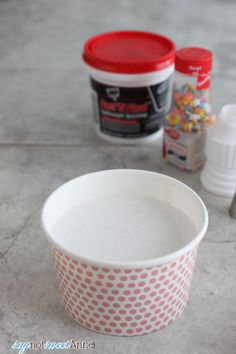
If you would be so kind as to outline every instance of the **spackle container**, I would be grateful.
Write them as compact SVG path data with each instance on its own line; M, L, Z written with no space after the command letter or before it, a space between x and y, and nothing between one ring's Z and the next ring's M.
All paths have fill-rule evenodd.
M158 34L138 31L117 31L105 33L92 37L85 43L83 56L90 78L96 130L98 135L103 139L110 142L127 143L134 143L151 142L161 136L165 114L170 110L173 85L175 47L174 43L168 38Z
M175 65L175 84L173 96L173 104L170 113L165 116L165 123L163 149L163 156L165 160L170 162L177 166L183 170L194 171L204 166L205 160L205 145L207 128L214 123L215 118L209 100L210 79L212 66L212 52L204 48L191 47L181 49L176 52Z

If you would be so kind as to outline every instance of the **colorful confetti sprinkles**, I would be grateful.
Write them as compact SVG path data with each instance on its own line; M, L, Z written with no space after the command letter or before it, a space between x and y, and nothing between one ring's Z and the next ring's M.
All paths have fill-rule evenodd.
M173 107L169 114L166 115L166 122L171 126L181 130L187 133L195 133L203 131L208 127L214 124L215 117L212 111L211 105L209 103L208 90L199 90L189 84L184 84L180 89L176 89L174 93L174 102Z

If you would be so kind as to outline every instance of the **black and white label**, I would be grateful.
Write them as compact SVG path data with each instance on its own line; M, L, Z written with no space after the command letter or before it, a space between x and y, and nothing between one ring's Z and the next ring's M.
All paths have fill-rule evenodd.
M171 85L171 77L166 80L158 84L146 87L131 88L110 86L102 84L91 78L91 83L93 95L93 100L94 112L97 124L99 124L101 132L115 137L134 138L147 136L156 132L161 128L164 117L168 110L170 105Z

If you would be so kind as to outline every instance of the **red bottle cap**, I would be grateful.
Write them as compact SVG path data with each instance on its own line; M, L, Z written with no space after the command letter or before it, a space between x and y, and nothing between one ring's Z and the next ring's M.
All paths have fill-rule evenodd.
M177 51L175 58L175 70L181 73L197 77L197 89L205 89L209 88L210 84L210 77L212 66L212 61L213 55L211 51L207 49L203 48L194 47L184 48Z
M96 69L113 73L130 74L138 74L161 70L173 64L174 65L175 45L169 38L156 34L147 32L135 31L118 31L114 32L110 32L95 36L90 39L85 43L83 57L84 61L90 66Z

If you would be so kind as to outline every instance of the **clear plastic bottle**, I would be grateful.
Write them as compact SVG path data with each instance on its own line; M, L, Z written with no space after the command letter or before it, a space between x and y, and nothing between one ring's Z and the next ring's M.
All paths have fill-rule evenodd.
M214 123L214 115L209 100L210 79L212 64L212 52L207 49L191 47L181 49L176 52L175 71L175 84L173 98L173 104L170 113L166 115L165 122L163 150L163 158L184 170L194 171L202 167L205 161L205 144L207 127Z

